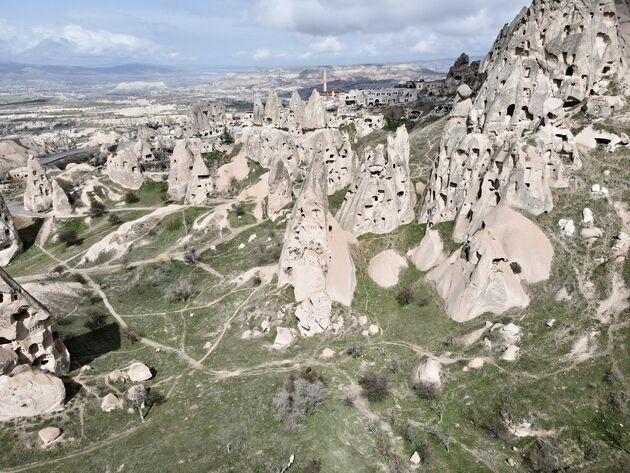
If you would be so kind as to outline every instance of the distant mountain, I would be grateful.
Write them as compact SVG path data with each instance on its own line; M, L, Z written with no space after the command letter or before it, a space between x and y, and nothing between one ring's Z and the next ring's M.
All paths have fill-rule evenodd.
M178 69L168 66L141 64L127 64L107 66L78 66L56 65L30 64L11 62L0 63L0 73L9 74L28 74L39 73L66 74L79 74L83 75L88 74L125 75L162 74L168 74L176 72Z

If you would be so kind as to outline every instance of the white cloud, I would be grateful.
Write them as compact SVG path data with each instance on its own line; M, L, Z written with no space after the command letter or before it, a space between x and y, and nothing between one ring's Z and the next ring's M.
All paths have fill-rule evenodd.
M344 46L336 37L332 36L328 36L323 38L319 39L312 43L311 48L312 52L320 54L338 54L344 50Z
M273 55L272 54L270 50L266 48L257 48L252 57L253 60L258 61L269 58Z

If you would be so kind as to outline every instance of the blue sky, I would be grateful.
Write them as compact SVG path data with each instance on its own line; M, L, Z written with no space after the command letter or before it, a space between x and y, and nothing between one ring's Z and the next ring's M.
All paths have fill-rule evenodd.
M510 21L522 7L528 4L527 0L182 0L112 0L104 1L54 0L29 0L4 3L0 16L0 61L79 65L107 65L135 62L204 68L255 66L260 67L298 65L388 62L450 58L466 52L472 55L483 55L489 48L503 24Z

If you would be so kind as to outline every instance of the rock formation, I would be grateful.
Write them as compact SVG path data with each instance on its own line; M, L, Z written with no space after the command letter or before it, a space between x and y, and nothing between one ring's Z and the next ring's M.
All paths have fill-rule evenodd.
M313 160L295 205L285 234L284 245L280 259L279 286L290 283L294 289L295 299L297 303L296 316L299 322L298 327L303 336L309 336L325 331L331 326L332 301L336 301L346 305L350 305L356 283L354 267L349 250L352 237L341 229L328 210L325 163L321 160Z
M535 283L547 279L550 273L553 248L543 232L525 217L505 206L498 206L486 215L479 231L474 234L463 248L453 253L450 257L428 273L428 278L436 282L439 293L445 300L449 314L454 320L462 322L472 319L486 312L499 314L513 307L524 307L528 305L529 299L520 282Z
M204 135L210 132L216 127L222 128L226 122L226 109L225 105L221 103L212 102L204 105L200 104L193 105L189 111L188 118L191 130L194 135Z
M532 136L537 142L533 151L522 137L536 134L541 128L558 126L565 112L591 94L605 92L609 79L622 67L620 43L613 1L608 0L596 4L587 0L552 3L536 0L530 8L523 10L511 24L503 29L481 67L487 78L474 99L460 96L444 132L439 155L431 174L420 213L420 222L435 222L452 220L459 215L464 217L470 213L470 208L463 209L467 196L481 194L468 200L501 201L510 192L513 200L521 201L520 207L535 214L549 209L550 188L562 172L562 160L576 163L577 154L571 145L571 137L563 130L548 133L545 138Z
M208 197L213 191L213 183L210 174L210 172L202 156L198 152L195 156L187 187L185 199L185 203L193 205L202 205L207 201Z
M275 90L270 90L265 104L263 124L270 125L280 128L284 128L286 120L285 112L281 102Z
M56 217L61 217L70 215L72 212L72 207L67 196L65 192L54 178L52 181L52 202L53 212Z
M386 149L382 144L373 149L369 147L365 148L359 175L348 191L337 217L342 227L358 236L365 233L389 233L400 225L413 221L416 197L409 173L409 139L405 126L400 126L397 131L395 137L389 136Z
M0 194L0 266L6 266L22 249L22 243L16 228L11 214L5 203L4 200Z
M289 102L289 123L293 124L295 128L301 130L304 126L306 119L306 110L305 105L297 91L293 90L291 98Z
M253 124L257 126L262 126L264 121L264 107L259 97L257 95L254 100L252 119Z
M520 278L532 283L531 275L515 274L510 271L507 253L516 251L516 244L522 244L521 253L529 251L531 260L540 259L540 267L546 267L549 245L543 234L524 217L509 216L519 227L537 237L536 243L516 238L512 243L504 240L505 234L489 227L488 219L498 214L506 215L509 207L537 215L553 208L552 189L568 185L564 176L566 166L577 168L581 165L575 139L564 124L564 116L588 97L605 94L611 77L624 68L613 0L599 1L550 2L535 0L529 8L523 9L514 21L502 30L480 69L487 77L475 97L465 88L458 89L458 97L444 131L439 152L424 193L418 220L431 224L455 219L453 240L467 243L460 255L458 251L428 275L435 280L453 319L467 320L486 311L500 313L510 307L525 306L529 301L520 284Z
M38 415L55 411L62 407L65 397L65 391L62 381L54 375L63 375L69 371L69 354L58 335L51 330L51 315L46 308L26 291L2 269L0 269L0 419L4 420L24 416Z
M112 181L125 188L135 190L139 189L144 181L144 178L139 157L134 151L133 147L128 144L114 153L107 158L105 173Z
M26 182L24 194L24 208L29 211L38 212L43 212L49 210L52 206L52 185L45 171L37 159L30 155L27 164L27 170L28 174L26 178Z
M168 179L168 189L167 194L169 198L175 201L183 200L186 195L188 184L195 161L195 151L188 140L179 140L176 144L170 159L170 169Z
M460 85L465 84L473 91L478 90L485 78L485 74L480 74L481 61L475 61L471 62L468 54L462 53L449 70L447 74L446 81L447 87L452 94Z
M324 105L317 90L313 90L305 109L305 116L303 126L304 130L310 130L324 128L328 125L328 119Z

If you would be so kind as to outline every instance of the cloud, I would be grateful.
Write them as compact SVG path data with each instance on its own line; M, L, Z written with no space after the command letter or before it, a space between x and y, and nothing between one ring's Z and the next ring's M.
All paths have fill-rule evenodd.
M344 47L342 43L335 37L331 36L329 36L319 39L312 43L311 48L312 52L322 54L337 54L343 51Z
M253 60L258 61L265 59L270 58L272 55L271 51L265 48L257 48L252 57Z
M154 42L128 34L116 33L105 30L92 30L76 24L69 24L61 26L41 25L33 25L29 27L20 27L0 18L0 42L10 44L10 50L2 53L14 58L50 62L72 62L73 58L77 59L102 58L112 59L121 58L135 58L151 60L173 58L179 56L178 52L165 48Z

